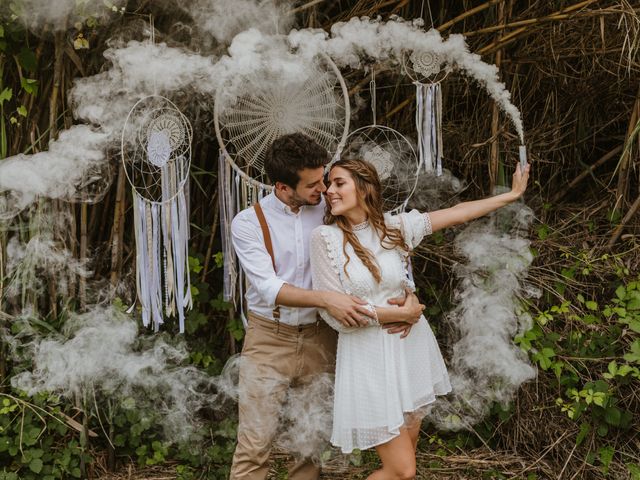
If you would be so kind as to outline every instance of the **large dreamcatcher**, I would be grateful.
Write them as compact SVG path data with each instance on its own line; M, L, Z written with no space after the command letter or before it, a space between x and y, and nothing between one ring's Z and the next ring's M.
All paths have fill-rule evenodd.
M224 298L228 301L236 299L236 286L242 287L243 283L230 242L230 222L237 212L251 205L272 190L264 170L264 162L266 151L274 140L282 135L300 132L312 138L333 155L341 149L348 131L350 111L347 88L338 68L328 56L321 54L310 60L299 58L298 75L292 75L286 71L281 72L270 67L278 57L270 60L266 51L264 66L249 74L228 79L223 88L218 89L214 111L214 125L220 147L219 168L220 213L224 258Z
M133 198L135 236L137 252L137 297L141 303L143 324L147 326L153 323L154 330L158 330L165 316L178 316L180 332L184 333L184 311L192 305L188 261L188 249L189 231L187 193L191 151L192 129L188 120L171 101L162 96L152 95L143 98L136 103L128 114L122 133L121 155L127 178L132 188Z

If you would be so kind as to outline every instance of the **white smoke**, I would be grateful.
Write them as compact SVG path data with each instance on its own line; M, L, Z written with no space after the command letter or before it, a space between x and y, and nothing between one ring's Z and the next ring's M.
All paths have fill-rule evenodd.
M486 218L473 222L458 234L455 240L455 248L466 258L466 262L455 266L454 271L459 280L455 295L456 306L446 317L458 334L458 338L452 348L453 354L449 365L452 393L445 398L439 398L433 407L430 418L441 428L452 429L468 428L486 416L494 402L508 403L521 384L535 377L536 371L520 348L513 343L513 337L531 328L531 316L521 313L519 296L537 295L535 291L522 286L533 257L529 249L530 241L524 237L533 217L531 210L519 202L503 208Z
M522 124L519 112L510 102L509 93L498 79L497 68L483 62L478 55L470 53L462 37L454 34L444 41L436 30L424 31L420 24L396 19L385 22L366 18L355 18L332 26L331 34L317 29L294 30L287 36L288 46L282 40L254 29L242 32L234 38L226 55L217 60L164 44L132 41L125 45L108 49L104 56L113 64L109 70L93 77L78 80L70 93L76 118L94 124L95 128L77 125L50 144L49 151L33 155L18 155L0 163L0 192L6 195L1 203L0 218L8 218L39 196L63 198L73 194L88 170L96 171L105 160L104 152L108 146L116 144L122 123L128 111L139 98L150 93L169 94L189 89L214 99L216 92L224 85L227 99L239 85L230 81L250 74L267 81L271 78L296 78L314 56L324 52L341 67L361 67L363 60L391 61L399 67L402 54L413 49L430 49L441 55L449 65L465 72L480 82L510 116L522 138ZM71 147L80 146L78 151Z
M105 162L105 152L109 138L105 133L86 125L76 125L62 132L57 140L50 143L49 150L30 155L20 154L6 159L0 162L0 192L11 192L16 210L20 210L33 203L38 196L57 198L69 197L75 194L77 185L81 184L90 168ZM9 217L13 212L0 209L0 219Z
M291 45L305 55L312 56L320 52L328 54L338 66L362 67L362 60L368 59L380 62L390 60L397 65L401 62L403 53L422 50L431 51L439 55L449 66L462 71L479 82L496 102L511 119L523 143L524 131L520 113L510 100L510 94L503 83L499 81L498 68L494 65L483 62L480 56L470 52L462 35L454 34L444 40L435 28L424 32L422 20L411 22L396 18L386 22L366 17L352 18L347 22L340 22L332 25L330 35L319 29L294 30L288 35Z
M33 395L40 392L54 392L69 398L86 398L97 393L119 401L132 398L140 405L144 405L159 416L168 439L187 440L199 423L197 413L203 406L215 403L217 397L213 392L214 381L205 372L185 364L188 352L184 343L168 344L160 335L151 340L141 338L135 321L114 308L96 307L83 314L73 314L66 320L61 334L44 338L36 335L29 340L22 338L21 354L33 361L33 369L14 376L11 380L12 386Z
M32 237L26 244L21 244L16 236L12 237L7 244L7 258L6 273L10 280L4 293L7 298L15 297L28 290L30 294L36 296L44 293L43 284L44 274L55 275L56 279L56 291L63 296L67 294L69 279L76 276L86 278L90 277L91 273L87 266L87 260L77 260L71 252L58 244L54 239L50 231L45 231Z
M183 7L189 12L200 32L208 34L221 44L228 44L238 34L250 28L257 29L267 34L285 34L290 30L294 19L290 11L292 2L277 2L273 0L197 0L186 3Z
M63 31L70 27L83 22L90 18L100 21L105 20L122 11L121 7L125 4L124 0L24 0L3 6L10 11L1 13L16 15L30 30L39 31L47 28L54 31Z

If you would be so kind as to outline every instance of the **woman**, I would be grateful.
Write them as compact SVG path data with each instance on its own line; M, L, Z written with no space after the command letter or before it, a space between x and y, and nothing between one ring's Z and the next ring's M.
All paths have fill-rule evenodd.
M403 294L406 288L414 288L407 274L407 256L429 233L480 217L518 199L525 192L530 166L521 173L519 164L513 177L513 186L510 192L481 200L461 203L451 208L424 213L415 210L397 215L383 215L380 180L374 166L362 160L342 159L333 164L329 173L325 224L312 232L310 253L314 289L339 291L363 298L377 318L365 327L347 328L321 309L321 317L339 332L336 371L332 443L348 453L355 449L375 448L382 461L382 468L372 473L368 480L411 479L415 477L415 450L425 407L434 401L436 396L448 393L451 388L447 371L436 341L426 320L421 314L417 322L415 301L401 307L389 305L386 300ZM391 335L380 326L393 322L397 332L398 317L402 318L402 335Z

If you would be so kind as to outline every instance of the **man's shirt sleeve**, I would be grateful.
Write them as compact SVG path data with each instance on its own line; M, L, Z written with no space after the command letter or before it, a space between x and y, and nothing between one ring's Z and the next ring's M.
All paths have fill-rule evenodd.
M259 228L252 224L246 215L238 215L233 219L231 229L233 246L248 279L269 308L275 308L277 295L282 287L286 282L278 277L275 272L270 255L267 251Z

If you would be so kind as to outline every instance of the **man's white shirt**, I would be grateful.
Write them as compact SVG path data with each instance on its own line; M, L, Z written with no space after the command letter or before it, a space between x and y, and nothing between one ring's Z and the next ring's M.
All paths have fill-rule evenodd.
M277 295L285 283L304 289L312 289L312 280L309 256L310 234L317 226L322 225L325 208L324 198L316 206L302 206L296 214L272 192L260 201L270 232L275 260L276 271L274 271L271 258L266 249L261 227L253 207L243 210L234 217L231 228L233 245L250 285L245 296L248 303L248 310L264 317L273 319L273 311ZM280 322L294 326L315 323L317 309L280 306Z

